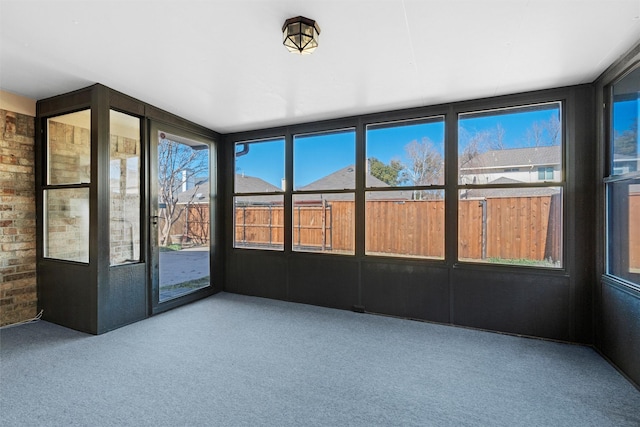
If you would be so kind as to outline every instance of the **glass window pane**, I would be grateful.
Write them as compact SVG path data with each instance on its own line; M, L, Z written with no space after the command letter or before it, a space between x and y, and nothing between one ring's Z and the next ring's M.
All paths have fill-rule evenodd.
M640 140L638 136L638 123L640 116L640 67L626 76L619 82L614 85L613 90L612 138L612 154L611 175L619 175L640 170Z
M636 178L607 184L608 188L608 252L607 273L636 284L640 284L640 179Z
M355 188L355 132L351 130L337 132L306 135L295 135L294 140L294 190L307 191L325 190L332 189L338 190Z
M355 242L355 198L354 193L340 193L326 194L319 193L313 194L293 195L293 250L304 252L320 252L336 254L354 254Z
M47 183L51 185L86 183L90 182L91 115L90 110L86 110L47 119Z
M140 148L140 119L135 117L111 110L110 116L110 264L115 265L140 261L140 212L141 204L140 181L140 167L141 163Z
M265 196L244 196L234 197L234 224L235 228L234 241L234 247L241 248L280 250L284 250L284 195L267 195Z
M458 206L459 233L458 258L465 261L557 268L562 267L562 187L538 187L536 188L488 188L460 190Z
M458 139L459 184L514 184L536 182L540 180L558 182L562 180L562 126L559 102L541 105L464 114L459 115ZM544 168L542 175L539 168Z
M207 224L205 228L198 228L195 236L188 223L195 208L208 210L210 198L209 145L183 136L166 133L161 131L158 136L158 195L159 213L158 240L160 246L178 250L185 246L199 246L208 248L209 236L209 229ZM208 215L203 211L197 215L204 215L203 220Z
M240 142L235 144L235 182L234 189L235 193L255 193L266 192L270 193L284 191L284 184L285 174L284 170L285 144L284 138L275 140L248 142Z
M440 117L426 121L410 121L371 125L367 126L366 137L366 145L367 167L366 183L367 187L409 186L428 185L444 185L444 119Z
M89 262L89 188L75 188L71 189L52 189L44 191L44 257L49 258L87 263Z
M444 200L444 190L422 190L419 198L415 197L411 191L379 191L366 193L366 233L365 242L367 255L379 255L444 259L445 207Z
M152 207L152 213L157 213L157 227L152 227L151 232L157 232L157 240L152 238L157 256L157 285L159 303L183 296L201 289L211 286L211 221L210 201L215 195L210 175L211 146L206 138L194 138L184 132L171 133L158 129L156 134L157 140L157 182L152 183L153 192L157 197L157 207Z

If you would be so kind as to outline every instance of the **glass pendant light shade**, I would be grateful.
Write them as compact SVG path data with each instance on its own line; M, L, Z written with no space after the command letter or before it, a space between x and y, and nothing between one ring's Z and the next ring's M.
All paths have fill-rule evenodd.
M320 29L317 23L313 20L300 16L286 20L282 29L284 38L283 45L291 52L303 54L310 54L317 48Z

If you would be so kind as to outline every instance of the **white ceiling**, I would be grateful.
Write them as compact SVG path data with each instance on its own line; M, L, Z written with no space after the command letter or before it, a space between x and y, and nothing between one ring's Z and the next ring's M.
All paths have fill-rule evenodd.
M0 0L0 89L35 99L40 99L100 83L222 133L241 131L360 114L591 82L640 39L640 0L340 0L207 0L83 0ZM313 55L302 56L289 53L282 45L281 27L285 20L299 14L316 20L321 28L320 45Z

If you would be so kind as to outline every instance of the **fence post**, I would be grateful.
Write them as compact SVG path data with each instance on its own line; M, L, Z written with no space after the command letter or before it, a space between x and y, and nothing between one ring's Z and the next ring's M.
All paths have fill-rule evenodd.
M272 206L273 205L269 204L269 227L269 245L273 244L272 243Z
M333 251L333 218L332 205L328 204L327 205L327 213L328 211L330 215L329 232L329 249Z
M246 242L246 206L243 206L243 238L242 240L245 244Z
M301 246L301 221L300 206L297 206L298 222L298 248L302 247Z
M322 245L321 243L322 251L326 251L326 199L322 199L322 208L321 225L322 223L321 231Z
M487 253L487 201L488 200L484 199L480 201L482 209L482 221L481 242L481 259L486 259Z

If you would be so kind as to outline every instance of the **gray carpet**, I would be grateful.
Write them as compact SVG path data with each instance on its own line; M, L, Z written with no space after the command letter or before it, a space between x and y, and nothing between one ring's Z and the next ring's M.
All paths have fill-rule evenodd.
M640 393L591 348L317 307L223 293L100 336L90 336L42 321L0 331L0 424L4 426L112 426L315 426L640 426Z

